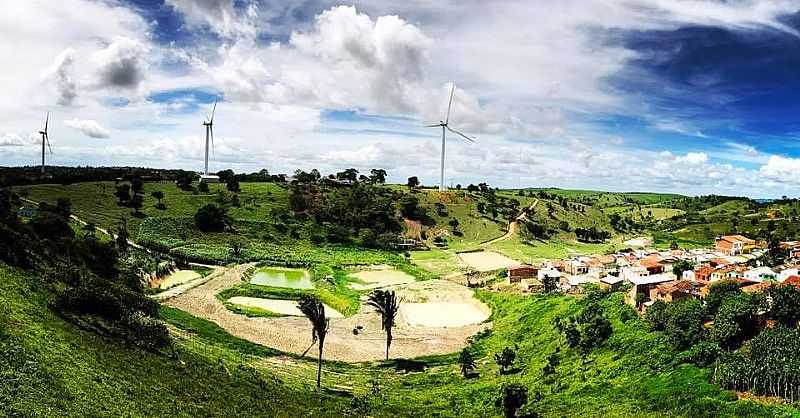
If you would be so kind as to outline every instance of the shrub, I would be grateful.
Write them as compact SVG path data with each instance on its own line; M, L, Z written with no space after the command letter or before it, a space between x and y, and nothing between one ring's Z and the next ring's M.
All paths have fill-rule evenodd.
M693 364L698 367L706 367L714 363L718 357L722 354L722 350L718 344L708 341L703 341L694 345L689 349L679 354L676 358L676 363L688 363Z
M194 217L197 228L204 232L221 232L229 225L231 221L225 208L210 203L198 209Z

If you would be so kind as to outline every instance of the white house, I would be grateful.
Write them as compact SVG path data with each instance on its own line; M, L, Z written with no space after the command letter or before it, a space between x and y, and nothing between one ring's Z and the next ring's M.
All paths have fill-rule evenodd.
M744 272L743 278L750 281L755 282L761 282L769 280L777 280L778 276L771 268L767 267L757 267Z

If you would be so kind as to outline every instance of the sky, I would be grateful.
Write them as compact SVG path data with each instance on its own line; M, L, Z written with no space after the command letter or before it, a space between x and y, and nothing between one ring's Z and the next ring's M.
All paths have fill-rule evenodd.
M385 168L394 183L416 174L425 185L438 185L441 130L423 126L444 119L451 82L457 83L449 125L478 139L472 144L452 134L446 141L446 185L486 182L499 187L547 187L737 195L764 198L800 195L800 2L793 0L438 0L379 0L339 2L324 0L0 0L0 90L0 166L38 165L45 114L50 111L49 133L53 150L48 165L122 165L203 170L204 120L217 100L211 170L290 172L317 167L323 174L349 168Z

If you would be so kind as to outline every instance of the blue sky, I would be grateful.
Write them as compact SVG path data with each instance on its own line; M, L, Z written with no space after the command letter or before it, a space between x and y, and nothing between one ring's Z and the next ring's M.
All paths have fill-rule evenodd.
M451 119L453 126L479 138L475 145L452 136L447 139L446 184L487 181L497 186L547 186L620 190L654 190L693 194L743 194L757 197L796 196L800 179L800 3L781 0L589 0L484 2L476 0L429 2L420 0L363 2L252 0L66 0L56 3L34 0L9 4L0 24L2 66L9 69L0 82L7 93L0 101L0 165L20 165L36 163L35 134L46 111L53 112L53 164L116 164L201 169L203 132L201 124L215 101L219 101L213 169L292 171L297 168L333 171L352 166L363 170L383 166L395 182L416 174L428 185L438 184L440 130L421 127L444 117L451 80L457 84ZM37 28L23 23L41 21Z

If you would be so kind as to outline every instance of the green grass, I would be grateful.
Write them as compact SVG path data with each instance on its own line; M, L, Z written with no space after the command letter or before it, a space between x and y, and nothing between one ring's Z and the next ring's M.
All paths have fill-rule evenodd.
M143 220L152 217L170 216L175 217L192 217L200 206L216 201L216 192L226 190L224 184L210 184L208 193L194 194L190 191L183 191L172 183L144 183L145 198L142 210L144 218L132 217L130 208L117 205L117 199L114 195L115 187L114 182L89 182L67 185L47 184L18 187L14 190L27 189L30 200L55 204L58 198L65 197L71 199L73 213L87 222L93 222L101 227L115 231L120 219L124 217L128 219L130 232L137 231ZM231 209L231 216L239 220L261 221L271 218L270 212L273 207L286 207L288 203L286 188L272 183L241 183L240 201L241 207ZM162 191L165 196L163 200L167 210L156 209L157 200L150 195L154 191ZM250 203L255 198L255 205Z
M733 395L709 383L709 370L672 364L674 354L663 335L649 332L636 316L624 322L620 293L603 302L615 332L604 346L586 356L564 347L563 337L553 328L553 320L576 313L579 300L568 296L528 296L478 291L477 296L492 307L493 330L475 339L472 349L478 357L478 377L466 380L459 375L456 353L414 360L427 368L423 373L395 373L403 361L351 364L325 362L322 384L329 389L318 393L312 389L316 363L235 338L213 323L164 306L161 315L176 331L176 345L182 361L125 347L67 324L46 309L47 295L29 274L0 266L0 300L5 308L0 314L0 415L52 416L351 416L350 397L331 390L365 396L376 383L380 395L367 397L371 416L499 416L501 411L495 404L502 384L517 382L542 395L542 400L529 406L544 417L583 416L627 417L739 417L794 416L800 411L789 406L762 405L748 401L737 401ZM491 356L506 346L517 347L519 373L500 376ZM555 376L543 377L541 370L548 356L559 346L563 346Z
M680 209L651 206L636 207L634 206L616 206L602 209L604 212L609 215L616 213L623 217L630 217L637 221L640 221L645 218L652 218L656 220L666 219L681 215L686 212Z

